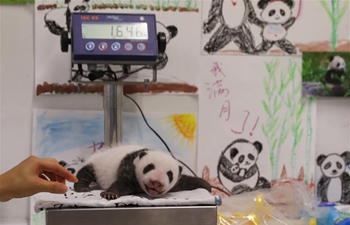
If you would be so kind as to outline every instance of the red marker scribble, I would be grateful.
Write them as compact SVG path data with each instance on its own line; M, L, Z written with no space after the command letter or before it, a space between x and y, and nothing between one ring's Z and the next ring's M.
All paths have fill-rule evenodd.
M253 132L255 129L257 125L259 120L259 115L255 123L255 125L254 125L252 130L249 134L251 135L249 136L253 136Z
M235 0L231 0L233 6L236 6L237 2Z
M245 125L250 114L250 112L246 110L244 112L248 113L247 114L243 123L241 131L236 131L232 129L231 130L233 133L238 134L242 134L244 131Z
M227 100L223 103L219 117L219 118L223 117L221 116L226 113L226 115L227 115L225 120L228 121L230 117L230 102L231 101Z
M223 88L222 81L223 80L218 80L211 84L206 82L205 84L208 86L207 90L210 91L209 98L210 100L213 96L215 98L221 95L225 95L225 97L227 97L229 93L229 90L227 88Z
M212 64L214 64L213 68L209 71L216 77L218 73L221 73L225 78L226 76L223 72L221 67L219 66L223 64L221 63L215 62Z

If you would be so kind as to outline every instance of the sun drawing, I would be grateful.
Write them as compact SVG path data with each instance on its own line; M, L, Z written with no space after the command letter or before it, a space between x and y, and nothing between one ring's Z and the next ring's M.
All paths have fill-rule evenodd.
M194 148L195 139L196 135L196 116L193 114L171 114L171 115L165 118L164 119L164 123L168 124L170 129L171 129L170 134L171 138L174 139L178 140L180 146L185 145L186 145L191 149L193 150Z

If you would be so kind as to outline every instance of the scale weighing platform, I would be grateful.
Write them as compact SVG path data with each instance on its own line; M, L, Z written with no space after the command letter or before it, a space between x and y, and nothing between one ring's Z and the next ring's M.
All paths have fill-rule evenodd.
M167 41L165 33L161 32L157 33L156 18L155 14L134 14L82 12L70 14L69 7L66 9L68 30L61 33L61 52L70 52L72 67L78 65L78 72L82 73L82 65L86 65L90 74L99 72L96 65L104 64L125 66L124 69L131 65L143 65L153 70L153 78L152 82L156 82L157 61L165 52ZM217 204L210 205L196 204L198 205L174 206L154 206L120 207L116 208L110 207L85 207L53 209L47 208L39 212L40 224L47 225L169 225L217 225ZM105 116L105 146L117 144L122 138L122 106L123 84L128 83L121 80L101 80L104 86L103 101ZM80 84L84 83L80 79L71 81ZM95 83L91 80L85 83ZM129 69L123 72L128 73ZM143 82L148 83L149 79ZM50 199L44 200L50 202Z

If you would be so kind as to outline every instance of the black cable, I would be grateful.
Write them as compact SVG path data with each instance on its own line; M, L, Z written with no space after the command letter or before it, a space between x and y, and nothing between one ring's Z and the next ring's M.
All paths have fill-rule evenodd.
M192 174L196 177L198 177L185 163L175 157L166 143L160 135L149 125L141 108L135 100L131 97L125 94L123 95L128 98L132 101L133 101L136 106L139 110L144 120L144 121L150 130L152 130L155 135L161 140L169 152L172 156L172 157L178 161L183 165L189 170L190 170ZM220 188L210 185L211 187L220 191L224 193L229 196L231 195L224 190L223 190Z

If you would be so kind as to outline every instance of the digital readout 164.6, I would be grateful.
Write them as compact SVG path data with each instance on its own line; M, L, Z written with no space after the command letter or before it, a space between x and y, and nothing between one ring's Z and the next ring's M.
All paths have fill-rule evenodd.
M82 22L82 37L85 39L123 39L130 40L135 39L139 40L141 39L145 40L148 39L148 30L147 23L110 23Z

